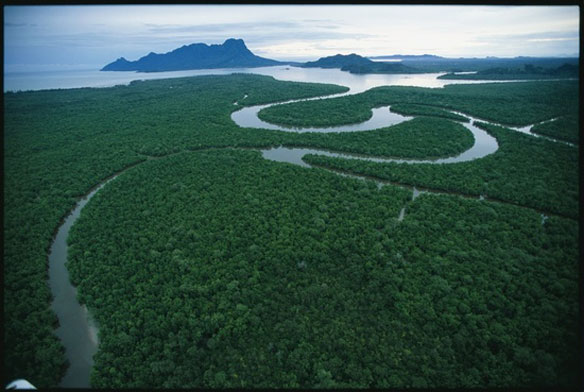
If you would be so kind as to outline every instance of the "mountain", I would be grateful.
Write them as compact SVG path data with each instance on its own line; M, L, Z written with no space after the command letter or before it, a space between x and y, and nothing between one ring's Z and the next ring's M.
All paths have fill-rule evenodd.
M246 46L243 40L230 38L220 45L208 45L201 43L186 45L167 53L159 54L152 52L136 61L129 61L122 57L102 68L101 71L129 71L154 72L199 69L224 68L256 67L281 65L286 63L260 57L253 54Z
M337 55L320 58L319 60L305 63L302 67L339 68L343 71L347 71L351 73L363 74L370 73L386 73L390 74L407 73L419 73L420 71L414 68L406 66L400 63L376 62L355 54L344 55L338 54Z

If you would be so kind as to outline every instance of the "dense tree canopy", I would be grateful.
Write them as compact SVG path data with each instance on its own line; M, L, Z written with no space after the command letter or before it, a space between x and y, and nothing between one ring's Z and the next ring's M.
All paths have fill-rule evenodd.
M371 108L387 105L407 104L426 105L437 106L443 109L456 110L489 121L514 126L524 126L566 115L578 116L578 81L563 81L559 82L540 81L536 82L469 84L448 85L440 89L432 89L417 87L389 86L372 88L363 93L330 99L307 102L299 102L267 108L260 112L265 118L269 114L288 125L301 126L308 124L319 126L328 126L360 122L371 117Z
M579 194L578 185L578 153L577 148L528 135L507 129L478 122L480 127L485 129L497 139L499 148L495 153L474 161L438 165L424 164L415 165L400 163L377 163L359 160L351 160L314 155L306 155L303 159L308 163L337 169L399 183L478 196L483 196L574 218L578 217Z
M469 119L463 116L435 107L427 105L413 104L393 104L390 109L393 112L399 113L404 115L415 116L430 116L441 117L458 121L465 122L469 122Z
M343 152L363 154L378 156L408 158L433 158L453 156L468 150L474 143L474 138L471 132L460 124L438 118L420 117L389 127L368 131L333 133L308 133L291 139L286 144L292 146L302 146L328 149Z
M462 125L442 117L453 109L502 124L523 125L559 118L535 127L534 131L573 141L578 107L578 85L569 81L453 86L440 89L383 86L354 96L277 106L290 121L315 126L359 121L375 107L388 105L421 118L373 131L332 134L301 134L236 127L229 115L239 107L344 92L345 87L277 81L271 77L239 74L149 81L101 89L53 90L4 94L4 382L24 377L38 387L57 386L66 365L61 344L53 333L57 321L49 306L51 297L47 281L47 249L59 222L80 196L115 172L132 167L99 191L84 209L70 236L70 269L81 299L100 321L100 344L91 384L97 387L432 387L573 386L577 384L577 243L578 149L493 126L481 125L499 141L499 151L478 161L447 165L412 165L384 164L311 156L304 158L311 163L407 184L493 198L505 202L467 200L454 195L423 195L410 202L412 191L341 177L319 168L309 169L263 160L258 152L233 149L240 147L302 146L385 156L428 158L459 153L472 145L472 136ZM405 220L396 219L405 206Z
M391 186L379 188L374 184L340 177L317 169L310 170L265 161L255 152L226 150L180 154L135 167L106 186L86 208L70 236L70 270L84 300L95 312L100 325L100 346L92 381L95 387L302 387L465 387L515 385L571 385L577 376L577 226L568 219L551 218L542 225L540 213L520 208L447 196L421 196L409 205L405 221L397 223L398 210L412 197L410 192ZM551 270L556 284L548 284Z
M550 121L535 125L531 130L532 132L557 139L577 144L579 143L579 136L580 130L578 122L578 115L566 115Z
M102 180L125 167L146 160L143 154L162 155L190 148L219 147L230 145L272 144L282 142L271 135L260 144L252 141L262 139L262 133L238 130L229 117L235 102L247 94L250 102L265 103L274 98L287 99L334 93L347 90L338 86L280 82L270 77L234 75L227 78L214 76L153 81L102 89L91 88L12 93L5 93L4 99L4 327L5 384L16 378L26 378L38 387L54 386L61 377L65 361L62 348L52 330L58 321L49 308L51 296L47 282L47 254L51 238L63 216L74 206L76 199Z

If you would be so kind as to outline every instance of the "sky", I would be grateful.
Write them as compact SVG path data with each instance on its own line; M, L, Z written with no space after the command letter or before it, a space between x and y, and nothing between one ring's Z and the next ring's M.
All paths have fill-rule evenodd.
M579 6L505 6L443 5L144 5L97 5L53 6L4 6L4 63L6 71L99 68L121 57L134 61L150 52L163 53L191 43L221 44L228 38L242 38L250 50L257 55L277 60L307 61L330 55L355 53L365 56L400 54L431 54L449 57L579 56Z

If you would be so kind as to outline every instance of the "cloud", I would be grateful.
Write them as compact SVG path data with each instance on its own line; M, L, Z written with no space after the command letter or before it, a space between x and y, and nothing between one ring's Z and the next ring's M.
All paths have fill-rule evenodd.
M148 47L155 52L166 52L182 45L196 43L222 43L228 38L241 38L254 53L267 56L277 56L282 54L282 48L288 48L313 47L313 42L326 41L360 40L374 38L375 34L339 31L339 26L326 19L306 19L297 21L266 21L261 23L253 22L234 22L219 24L192 24L188 25L178 24L143 23L146 30L142 32L136 32L130 36L125 34L125 41L134 46ZM295 53L287 53L293 56Z
M311 24L315 27L321 28L324 29L334 29L336 30L341 28L342 26L338 23L332 20L328 19L304 19L300 22L304 25Z
M396 53L431 53L450 57L537 55L552 55L562 53L579 53L579 7L550 6L546 7L470 6L359 6L289 5L283 6L227 5L177 6L71 6L47 7L11 6L5 7L5 27L4 32L5 62L24 63L30 59L63 64L66 57L105 63L121 56L134 60L150 52L165 53L184 45L195 43L218 44L231 37L243 39L251 51L264 57L279 59L302 56L311 59L337 53L356 53L364 55L380 55Z
M579 31L539 31L541 32L519 33L496 33L473 36L468 39L466 46L474 48L483 55L493 55L497 52L499 56L514 56L518 55L533 56L553 56L565 53L578 53L579 49Z
M510 33L488 34L481 37L477 37L476 40L482 41L495 42L506 41L510 40L515 41L523 41L543 39L547 40L554 39L568 40L579 39L579 31L543 31L545 32L521 33Z
M232 23L212 24L181 25L173 24L164 24L144 23L150 33L182 33L186 32L191 33L205 33L232 30L249 30L256 31L270 29L282 30L285 29L299 29L303 27L300 24L295 22L264 22L260 23L254 22L236 22Z
M543 31L545 32L522 33L509 33L487 34L473 37L472 42L493 45L514 45L519 46L536 42L559 42L563 41L567 42L571 41L576 45L578 45L579 39L579 31Z
M566 37L562 38L536 38L528 39L529 42L549 42L568 41L572 41L578 39L576 38L571 38Z

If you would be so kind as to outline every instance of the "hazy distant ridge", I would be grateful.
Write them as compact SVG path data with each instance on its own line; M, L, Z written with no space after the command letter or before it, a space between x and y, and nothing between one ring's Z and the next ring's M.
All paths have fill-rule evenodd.
M379 60L388 59L393 59L418 60L418 61L425 60L430 60L443 59L445 58L440 56L427 54L419 55L406 55L396 54L394 55L371 56L368 56L369 59L381 59Z
M275 60L268 59L254 55L246 46L243 40L230 38L220 45L208 45L201 43L186 45L167 53L159 54L152 52L136 61L129 61L122 57L102 68L101 71L130 71L153 72L199 69L253 67L270 66L286 64Z
M229 38L222 44L209 45L202 43L186 45L164 54L150 53L135 61L129 61L122 57L102 68L101 71L129 71L152 72L222 68L235 68L289 65L310 68L335 68L355 74L408 74L432 72L446 72L479 71L476 76L460 75L448 75L443 78L462 79L476 79L480 77L493 80L501 77L505 79L515 79L521 76L526 76L526 71L515 72L524 67L528 70L538 70L530 73L531 78L539 79L551 76L577 77L579 58L535 58L529 57L499 58L495 57L477 58L447 58L431 54L415 55L404 55L400 54L366 57L354 53L346 55L338 54L303 63L287 61L283 62L257 56L248 49L242 39ZM558 68L557 75L554 74L553 68ZM375 61L371 59L388 60L394 61Z

